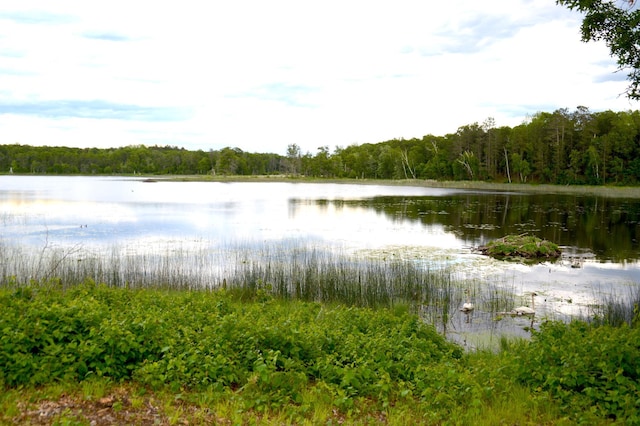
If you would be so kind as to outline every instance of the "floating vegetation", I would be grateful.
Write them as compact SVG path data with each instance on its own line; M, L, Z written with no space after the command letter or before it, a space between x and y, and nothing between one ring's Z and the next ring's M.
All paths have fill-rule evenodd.
M478 224L474 224L468 223L469 224L464 224L463 227L467 229L488 230L494 230L499 229L499 226L497 225L485 223Z
M478 248L481 253L500 259L522 259L537 260L541 259L546 260L559 258L561 254L560 248L556 244L525 233L518 235L509 235L493 241L486 245Z

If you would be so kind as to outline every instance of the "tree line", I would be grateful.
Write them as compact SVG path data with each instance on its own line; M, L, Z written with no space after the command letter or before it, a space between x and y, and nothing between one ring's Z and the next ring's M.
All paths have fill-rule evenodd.
M640 184L640 111L614 111L591 112L585 107L578 107L573 111L559 109L553 112L538 112L516 127L496 127L493 118L459 127L456 132L442 136L427 135L421 138L399 139L341 147L330 150L328 145L319 147L315 153L303 153L297 144L289 145L284 155L272 153L250 153L237 148L226 147L220 150L194 151L168 146L133 146L103 149L94 148L40 147L16 144L0 146L0 169L1 173L62 174L183 174L238 175L284 175L335 178L471 180L568 184Z

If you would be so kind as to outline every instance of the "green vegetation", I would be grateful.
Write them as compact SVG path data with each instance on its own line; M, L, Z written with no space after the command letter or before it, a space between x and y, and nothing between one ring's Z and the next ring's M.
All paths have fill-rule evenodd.
M174 249L166 253L137 255L123 254L115 250L109 255L99 255L78 249L46 248L34 254L19 248L3 245L0 241L0 255L4 261L0 265L0 286L24 286L33 282L56 282L65 288L81 284L88 278L111 286L134 289L159 287L174 290L224 288L234 292L240 298L251 299L256 291L286 300L332 303L373 308L400 305L415 307L419 304L429 305L434 314L440 316L460 300L448 269L430 269L428 264L391 258L387 259L343 254L292 245L243 248L224 247L218 250L182 250ZM448 300L444 306L442 300Z
M629 99L640 100L640 45L640 30L638 29L640 21L640 9L634 8L636 0L629 0L621 2L617 2L602 0L557 0L556 3L572 10L576 10L585 14L581 28L583 41L604 41L609 48L611 56L617 59L619 71L628 71L627 78L630 82L626 94Z
M493 119L462 126L452 133L442 136L427 135L421 138L401 139L336 148L332 153L327 146L320 147L316 153L303 153L296 144L289 146L286 155L245 152L238 148L204 151L190 151L175 147L157 147L133 146L111 149L51 147L36 147L20 145L0 145L0 172L39 174L140 174L159 175L170 174L210 176L254 176L259 175L349 179L417 179L574 185L637 185L640 181L640 111L614 111L591 112L587 107L579 107L574 111L560 109L553 112L537 112L526 123L513 127L496 127Z
M491 242L485 246L479 247L479 249L482 253L496 258L507 259L516 259L520 258L533 260L538 259L543 259L558 258L561 254L559 247L555 243L527 234L509 235Z
M611 295L607 297L602 305L595 315L594 320L596 323L617 326L627 325L632 327L638 325L637 322L640 312L640 286L636 285L627 288L627 294L621 295Z
M637 402L640 391L640 328L627 326L548 323L528 341L503 341L500 353L479 352L466 354L406 310L358 308L312 302L277 300L258 289L251 296L231 290L201 291L115 288L89 282L63 289L59 282L0 288L0 385L4 390L0 399L0 423L41 421L44 412L57 424L89 423L97 413L130 424L144 421L235 424L259 421L265 424L299 423L422 424L602 424L638 424Z

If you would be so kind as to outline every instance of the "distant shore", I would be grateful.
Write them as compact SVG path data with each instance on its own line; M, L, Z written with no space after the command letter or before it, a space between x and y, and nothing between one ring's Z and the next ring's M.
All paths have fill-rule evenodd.
M377 179L345 179L296 177L279 175L241 176L182 175L164 175L160 176L146 176L158 181L184 181L223 182L278 182L301 183L322 183L345 184L407 186L459 189L485 191L538 193L547 194L557 193L622 198L640 198L640 187L616 186L563 185L541 184L502 183L478 181L442 181L414 179L393 180Z
M110 175L52 174L46 176L103 177L134 177L142 179L148 182L262 182L317 183L398 186L406 186L457 189L496 192L508 192L554 194L567 194L616 198L628 198L635 199L640 198L640 186L586 185L569 185L508 183L477 181L443 181L416 179L363 179L341 178L314 178L299 176L277 175L181 175L158 175L136 174ZM44 176L46 175L20 174L0 174L0 176Z

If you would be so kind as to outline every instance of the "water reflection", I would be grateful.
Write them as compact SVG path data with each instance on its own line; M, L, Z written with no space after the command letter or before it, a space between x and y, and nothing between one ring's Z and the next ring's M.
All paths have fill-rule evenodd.
M110 245L114 243L134 243L143 239L205 239L226 244L233 241L252 243L290 239L321 240L330 245L353 245L359 248L393 244L420 244L418 235L425 230L421 224L408 221L402 226L388 221L386 217L369 208L345 205L347 201L397 193L416 195L429 192L422 188L324 184L165 182L149 183L134 179L121 179L62 177L0 177L0 217L6 217L1 233L10 241L19 235L21 244L41 245L44 239L56 240L58 244L73 244ZM456 239L440 226L425 232L447 238L446 246L453 246ZM437 190L432 193L445 194L452 191ZM318 198L326 201L315 204Z
M3 176L0 180L0 231L5 239L38 245L45 238L56 239L60 243L108 244L149 239L195 238L216 241L274 241L293 238L310 239L362 249L390 246L425 247L463 251L508 234L529 232L564 246L563 253L577 258L571 266L584 267L583 259L622 265L637 262L640 257L639 229L640 201L575 195L498 193L489 193L427 188L362 185L273 183L147 182L137 179L71 177Z
M634 263L640 259L639 227L640 219L640 201L577 195L496 193L471 192L427 188L361 185L274 183L144 182L139 179L122 179L71 177L0 177L0 214L2 235L10 239L19 235L22 243L38 243L44 235L94 244L146 237L191 237L216 240L269 241L284 238L315 238L331 244L346 243L363 249L390 245L425 246L462 250L483 244L507 234L529 232L565 247L564 251L585 258L588 253L601 262Z
M565 252L577 254L591 251L599 261L634 262L640 259L639 229L640 213L640 200L630 200L555 194L455 193L445 197L423 196L384 196L361 200L339 201L340 205L369 208L386 215L391 221L409 220L428 226L443 226L446 231L453 234L466 245L478 246L508 234L531 233L566 247ZM319 206L334 202L319 199Z

